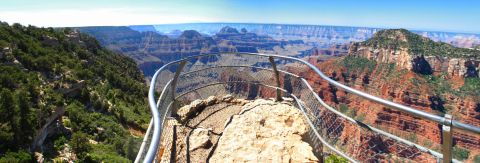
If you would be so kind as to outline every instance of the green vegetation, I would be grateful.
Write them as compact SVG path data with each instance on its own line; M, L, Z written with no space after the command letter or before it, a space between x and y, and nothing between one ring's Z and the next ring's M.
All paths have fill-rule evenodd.
M340 103L339 106L339 111L350 117L362 122L365 118L365 114L362 113L357 115L357 110L354 108L349 108L346 104L342 103Z
M468 158L470 154L470 151L464 148L458 147L453 147L453 151L452 152L453 156L455 159L464 160Z
M26 152L31 145L36 132L44 126L50 117L56 117L55 110L66 109L65 116L69 117L65 124L71 134L50 138L54 145L49 150L62 150L67 143L81 159L94 161L111 160L124 160L132 159L132 156L140 142L139 138L133 138L124 126L128 126L145 130L150 117L146 98L147 90L143 76L131 59L102 48L96 40L90 36L67 29L39 28L32 26L25 27L18 24L9 25L0 21L0 113L3 117L0 121L0 161L15 159L11 162L22 162L21 159L27 158L31 159L31 153ZM95 145L90 144L90 140L99 142ZM102 148L104 155L100 152L97 148Z
M11 163L15 162L24 163L32 162L32 157L28 152L21 150L22 151L14 152L6 152L6 153L1 159L0 157L0 162L6 162Z
M376 62L372 60L367 59L367 58L351 56L349 55L344 58L341 63L347 70L347 73L355 73L362 72L366 70L369 74L373 71L376 65Z
M91 149L91 144L90 146L89 140L86 134L81 132L77 132L79 133L74 133L71 139L71 140L70 144L72 145L72 149L76 154L79 159L84 159L87 154Z
M406 139L412 142L417 143L418 143L418 139L416 134L414 133L409 133L406 135Z
M434 56L450 57L459 58L480 58L480 51L471 49L462 48L458 48L451 45L447 43L440 42L436 42L417 34L411 32L405 29L392 29L386 30L378 31L375 36L368 40L363 43L367 45L376 48L384 48L393 49L408 48L409 52L415 55Z
M348 160L340 156L339 156L333 154L329 155L329 156L325 158L325 163L348 163Z
M446 81L447 75L444 73L438 76L430 75L423 75L422 77L426 79L427 83L432 87L435 93L435 94L440 95L440 94L449 93L453 92L451 85L447 79Z
M463 86L459 89L462 91L468 94L469 95L480 95L480 78L465 78L465 82Z
M480 155L476 155L474 158L474 162L476 163L480 162Z
M69 143L68 142L67 138L65 136L61 136L61 137L54 141L54 147L55 151L59 151L65 148L65 144Z
M480 78L464 78L465 81L463 86L458 89L454 89L453 90L451 81L449 81L447 76L445 73L438 75L420 75L418 79L417 77L411 79L412 84L419 87L423 85L427 86L433 90L433 95L438 96L442 98L446 94L452 94L456 96L463 97L468 96L476 98L480 98ZM450 110L447 108L452 108L452 106L446 106L446 111Z

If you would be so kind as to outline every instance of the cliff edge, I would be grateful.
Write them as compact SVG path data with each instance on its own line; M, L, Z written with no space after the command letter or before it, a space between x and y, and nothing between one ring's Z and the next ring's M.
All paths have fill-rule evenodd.
M261 99L255 100L234 99L232 96L228 95L224 97L219 98L212 96L204 100L196 100L185 106L178 109L177 113L178 117L175 123L168 123L174 125L168 126L167 124L166 130L171 130L175 134L169 134L163 137L162 148L167 150L161 154L162 162L182 162L188 160L195 162L313 162L318 162L318 158L314 155L312 147L301 139L305 137L308 130L307 124L301 112L288 102L279 102Z

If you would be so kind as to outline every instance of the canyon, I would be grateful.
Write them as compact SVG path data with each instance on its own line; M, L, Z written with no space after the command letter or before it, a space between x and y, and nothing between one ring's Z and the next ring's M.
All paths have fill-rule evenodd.
M403 29L391 30L352 28L354 27L323 28L312 26L301 28L297 26L279 27L273 30L274 24L262 31L248 26L241 26L237 24L222 24L222 27L209 33L213 25L209 23L206 27L193 25L194 26L174 25L121 27L136 35L135 39L127 37L121 39L136 47L148 47L146 48L125 48L113 37L111 41L99 39L100 43L135 59L147 77L166 62L189 56L208 53L235 52L262 52L272 54L289 55L305 59L319 68L327 75L335 80L367 93L437 115L452 114L456 120L480 127L480 103L479 72L480 66L479 51L472 48L457 48L461 47L469 47L475 44L454 44L455 46L445 43L455 35L442 34L411 32ZM437 151L441 149L441 129L438 124L391 109L366 100L333 87L313 72L287 64L286 68L290 71L299 74L308 80L320 97L332 106L348 115L365 123ZM456 159L471 161L480 155L480 137L461 131L454 131L454 154ZM382 142L367 135L358 135L358 138L382 144ZM266 97L274 92L260 92L259 96ZM102 37L102 35L91 31L87 32L97 37ZM175 28L174 32L168 33L169 28ZM348 126L343 132L350 132ZM285 49L295 49L292 53ZM228 60L221 59L217 61L228 62ZM457 154L464 152L467 156ZM181 31L183 27L190 29ZM301 30L309 32L302 34ZM277 31L277 34L268 33Z
M314 44L320 47L329 47L335 44L343 44L353 42L365 41L374 35L378 31L383 30L382 28L360 27L337 26L321 25L282 24L271 24L249 23L187 23L185 24L175 24L153 25L141 25L129 26L129 28L139 31L155 31L161 33L174 35L175 31L192 30L192 29L208 35L213 35L223 27L228 26L239 29L244 28L251 32L263 35L268 35L276 39L283 40L303 40L304 42ZM431 39L437 42L443 42L451 44L458 47L471 48L480 45L480 34L453 32L427 31L422 30L410 30L415 33Z
M218 31L215 35L211 36L204 35L194 30L184 30L179 37L171 37L150 31L145 31L139 32L126 27L89 27L75 28L78 30L96 37L102 45L109 49L123 54L135 60L146 77L152 76L155 70L159 68L166 63L186 57L202 54L215 53L244 52L248 53L267 52L286 53L290 55L298 55L312 47L304 46L304 42L300 40L276 40L271 37L264 35L259 35L249 32L243 28L240 32L234 28L227 26Z
M373 38L364 42L352 43L349 49L349 54L342 57L326 60L321 60L314 56L306 58L310 63L315 65L331 78L346 85L373 95L420 110L439 115L449 114L453 115L454 119L463 122L476 126L480 126L480 93L478 89L480 78L478 78L478 58L480 51L474 51L467 49L461 49L442 44L404 30L387 30L377 32ZM290 71L301 73L324 100L346 114L365 123L382 129L411 141L436 150L440 149L441 139L441 127L437 124L363 99L357 96L335 88L317 76L314 72L300 70L296 67L291 67ZM480 136L457 130L454 134L454 157L461 160L465 159L471 161L480 154ZM460 151L471 154L459 159L455 152L460 153ZM409 43L414 43L421 48L414 50ZM436 49L427 50L431 47L444 47L440 50ZM423 47L424 43L430 47ZM378 43L374 40L383 40ZM415 52L422 51L421 55ZM437 52L445 51L441 54Z

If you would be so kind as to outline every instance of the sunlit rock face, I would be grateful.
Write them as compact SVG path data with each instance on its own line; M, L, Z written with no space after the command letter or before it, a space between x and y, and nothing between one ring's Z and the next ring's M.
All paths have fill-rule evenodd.
M398 43L406 40L411 41L410 36L402 36L404 31L392 36L396 41L385 39L370 45L365 42L352 44L347 56L324 61L313 58L308 61L316 66L326 75L339 82L354 88L382 98L433 114L442 115L446 113L454 115L455 120L476 126L480 126L480 95L476 89L468 89L468 81L474 81L478 80L479 61L478 56L474 51L452 48L447 45L438 45L450 50L450 55L434 53L419 55L418 51L412 51L413 44L405 48ZM341 105L348 106L348 110L354 110L355 114L351 117L362 119L364 123L379 127L383 129L424 146L430 147L436 144L441 144L441 129L438 124L391 108L386 107L346 92L340 89L332 89L329 83L319 77L315 72L299 68L298 66L293 66L287 70L306 77L319 96L329 104L338 109ZM453 136L457 148L464 148L476 154L480 148L480 136L460 131ZM461 52L471 52L461 57L461 53L453 54L457 50ZM420 46L427 39L421 38L420 42L415 43ZM347 128L342 132L351 133Z
M434 42L427 38L417 35L406 30L400 30L387 30L378 32L370 39L364 42L352 43L349 50L349 55L367 58L375 61L379 63L394 63L397 67L410 70L419 74L429 75L434 74L445 73L451 76L466 77L478 77L478 72L480 68L480 51L476 50L459 48L443 43Z
M307 130L307 125L300 111L289 104L259 99L244 105L239 115L234 115L231 121L226 127L215 151L209 162L317 162L318 160L312 152L312 147L307 143L302 141L302 136L306 134Z

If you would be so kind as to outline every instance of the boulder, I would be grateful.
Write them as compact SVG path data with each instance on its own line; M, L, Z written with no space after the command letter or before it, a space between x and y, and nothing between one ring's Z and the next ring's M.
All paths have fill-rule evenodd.
M185 122L190 116L198 112L198 108L199 109L206 106L205 101L201 100L194 100L191 104L187 105L184 106L179 109L178 109L177 113L179 116L181 122Z
M227 102L229 102L233 100L234 98L232 95L228 94L229 95L225 95L222 99L222 101Z
M302 141L302 136L306 134L307 130L307 125L301 112L297 109L289 105L262 99L258 99L243 106L243 114L233 116L230 124L228 124L219 140L217 147L209 162L317 162L319 161L313 153L312 148L308 143Z
M244 105L249 102L251 102L249 100L241 99L234 99L230 101L233 103L235 103L240 105Z
M192 151L199 148L208 148L209 145L211 145L210 137L210 133L211 129L197 128L195 129L194 129L192 133L189 137L189 150Z
M217 98L214 96L210 96L204 101L207 106L215 104L217 102Z

